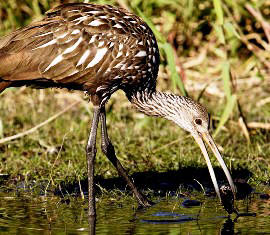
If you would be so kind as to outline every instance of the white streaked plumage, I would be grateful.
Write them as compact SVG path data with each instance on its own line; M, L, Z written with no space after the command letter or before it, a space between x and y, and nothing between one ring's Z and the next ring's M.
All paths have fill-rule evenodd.
M146 51L140 51L134 56L137 57L143 57L147 55Z
M104 57L104 56L106 53L108 49L106 48L100 48L102 49L98 49L96 54L92 61L87 65L86 69L94 66L100 62Z
M121 42L119 45L119 50L120 52L123 48L123 44Z
M113 25L114 28L122 28L122 26L121 25L117 23L118 24Z
M74 10L70 10L67 12L79 12L79 10L73 9Z
M92 21L87 25L91 26L96 27L101 25L104 24L103 22L97 19L97 20Z
M64 49L66 50L62 53L65 54L69 53L75 50L79 45L82 41L83 39L81 36L76 42L75 44L74 44L70 47L66 49Z
M93 35L90 40L89 43L90 44L95 42L96 40L96 35Z
M110 48L114 46L114 42L110 42L109 47Z
M121 68L121 70L125 70L126 68L126 64L123 64Z
M78 62L76 66L76 67L84 63L89 55L90 54L90 50L88 50L90 49L86 50Z
M80 30L78 29L76 29L71 32L72 35L80 33Z
M89 16L86 15L86 16L82 16L82 17L80 17L73 20L73 22L76 22L75 25L77 25L80 24L82 21L86 20ZM77 21L79 21L77 22Z
M98 13L100 13L100 11L89 11L85 13L88 14L94 14L94 15Z
M62 34L57 37L57 39L61 39L67 36L68 34L68 32L66 32Z
M100 47L104 45L104 41L100 41L98 45L98 47Z
M121 57L123 55L122 51L119 51L116 57L117 58Z
M113 78L115 80L120 78L122 77L118 75Z
M46 66L48 67L43 71L45 72L49 70L50 68L59 63L63 60L63 58L62 54L58 55L49 65L50 66Z
M79 70L75 70L72 72L67 76L71 76L79 72Z
M116 68L117 69L121 67L123 65L120 63L116 65L112 68Z
M96 92L103 90L108 88L108 86L104 86L106 85L102 86L99 86L96 90Z
M55 39L52 40L40 46L33 49L33 50L46 47L52 45L56 43L58 41Z
M48 35L54 33L52 32L46 32L48 33L44 33L37 35L34 36L36 37L40 37Z

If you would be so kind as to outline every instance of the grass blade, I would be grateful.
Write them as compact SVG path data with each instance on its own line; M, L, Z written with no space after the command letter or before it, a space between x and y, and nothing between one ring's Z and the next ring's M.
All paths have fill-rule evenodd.
M219 123L218 126L213 135L215 137L220 131L223 125L226 123L230 116L233 111L234 108L236 103L237 98L236 95L232 95L230 99L228 101L223 112Z
M160 48L164 50L167 62L168 62L170 73L171 71L171 77L173 85L173 89L175 90L178 87L183 95L187 97L187 93L184 87L184 85L176 69L176 65L174 56L174 52L172 47L167 41L166 43L166 38L158 31L150 19L149 19L141 12L139 8L136 8L136 9L138 13L148 25L151 29L159 42Z
M213 25L219 41L221 44L225 44L225 38L224 34L223 29L220 25L215 24Z
M177 86L178 87L183 95L186 96L187 96L187 92L186 91L183 83L176 69L175 58L174 59L174 54L172 46L168 43L165 43L161 46L163 46L163 50L164 50L171 74L171 78L173 83L173 87L175 90Z
M4 137L3 136L3 123L1 119L0 120L0 138Z
M223 13L221 0L213 0L214 8L217 18L217 21L219 25L223 25L224 22Z
M232 35L238 38L239 39L241 39L240 35L238 33L233 25L234 24L229 23L231 22L227 22L224 24L224 28L229 35L229 36L233 36Z
M225 61L222 66L222 77L224 88L224 92L226 96L227 100L227 101L231 99L231 93L232 95L230 84L230 66L229 62Z
M221 129L221 128L227 121L229 117L232 113L237 99L236 95L232 95L232 93L230 83L231 82L230 77L230 66L229 62L225 61L222 66L222 77L224 88L224 94L225 92L227 102L225 108L222 113L220 121L216 130L214 133L214 136L216 136Z
M159 42L164 43L166 42L166 40L164 36L157 30L155 26L149 18L144 15L142 11L138 8L136 8L136 10L141 18L144 20L151 29Z

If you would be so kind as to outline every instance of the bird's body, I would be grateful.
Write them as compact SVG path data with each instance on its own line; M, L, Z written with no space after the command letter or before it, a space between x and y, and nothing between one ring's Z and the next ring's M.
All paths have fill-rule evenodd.
M58 87L84 91L89 95L94 106L94 115L86 149L88 168L89 198L89 215L95 215L95 200L93 188L94 182L94 163L96 152L96 138L98 123L101 122L101 144L102 150L131 188L140 204L146 206L152 205L136 188L133 182L129 178L121 164L116 157L115 152L107 133L105 105L112 93L119 89L123 90L133 105L140 111L148 115L162 117L172 121L182 128L191 133L199 145L206 160L215 189L220 198L220 193L213 169L203 142L203 138L215 154L225 173L233 192L235 192L234 184L227 168L215 144L208 131L209 127L209 120L206 108L189 98L156 91L156 82L159 64L159 54L157 42L150 28L137 16L123 9L110 6L78 3L62 5L49 11L44 19L12 33L0 39L0 93L6 88L26 85L36 88Z
M140 18L122 9L106 5L105 6L89 4L67 4L56 8L48 12L45 19L22 29L18 30L0 40L0 88L2 82L9 86L29 85L39 87L62 87L86 91L89 95L97 95L105 102L115 90L122 89L130 96L134 92L147 90L150 92L155 90L156 79L158 71L159 55L157 43L151 30Z

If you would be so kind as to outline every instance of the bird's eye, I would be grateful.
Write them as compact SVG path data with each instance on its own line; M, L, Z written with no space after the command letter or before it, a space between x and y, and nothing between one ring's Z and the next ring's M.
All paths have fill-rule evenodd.
M200 119L195 119L195 123L198 125L202 125L202 120Z

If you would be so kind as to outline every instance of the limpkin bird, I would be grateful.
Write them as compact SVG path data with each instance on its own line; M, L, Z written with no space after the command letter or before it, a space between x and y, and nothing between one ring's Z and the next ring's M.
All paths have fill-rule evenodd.
M145 22L135 15L121 8L117 8L109 5L102 5L78 3L61 5L47 12L45 18L26 27L19 29L0 39L0 92L9 87L29 86L35 88L42 88L57 87L83 91L88 94L94 107L93 119L86 148L88 171L89 215L95 215L95 197L93 188L94 184L94 164L96 153L96 138L98 123L101 122L101 142L102 150L131 188L139 203L144 206L148 206L152 203L137 190L134 184L130 179L115 154L114 148L107 134L105 105L113 93L120 89L124 91L128 99L138 111L150 116L162 117L172 121L185 130L191 133L200 147L206 160L217 195L220 197L219 187L206 149L203 140L208 144L222 166L231 188L235 192L234 184L229 172L209 132L209 119L207 111L203 106L186 97L156 91L156 82L159 66L159 52L157 42L151 30Z

